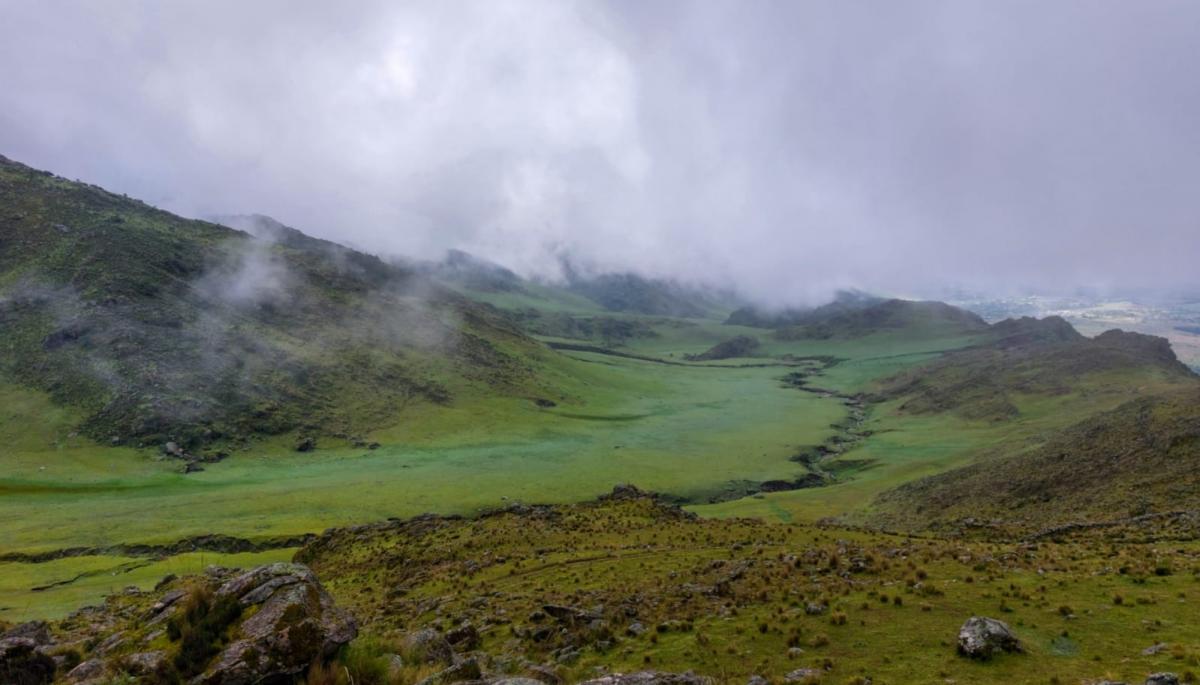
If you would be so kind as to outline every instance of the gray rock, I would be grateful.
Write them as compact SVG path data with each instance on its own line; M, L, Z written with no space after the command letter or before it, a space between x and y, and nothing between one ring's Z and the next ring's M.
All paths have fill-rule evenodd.
M30 621L16 626L2 635L0 635L0 639L6 639L20 637L32 639L38 646L50 644L52 640L48 625L45 621Z
M192 682L196 685L238 685L286 679L301 673L313 663L330 657L357 635L357 625L349 614L336 607L311 570L300 564L278 563L257 568L233 578L217 589L218 596L235 596L245 607L258 606L257 610L237 628L238 639L227 646L208 670Z
M762 676L757 674L752 676L747 680L747 685L770 685L769 681Z
M11 637L0 640L0 683L7 685L44 685L50 683L54 678L56 666L52 658L38 651L38 645L35 640L29 637Z
M463 651L469 651L478 647L481 641L480 633L469 623L464 622L462 625L447 632L445 638L456 650Z
M1021 652L1022 648L1018 639L1012 632L1008 625L995 619L975 616L968 619L959 630L957 652L966 657L986 660L1001 652Z
M475 681L481 679L482 673L478 661L473 658L468 658L420 681L417 685L448 685L465 681Z
M166 668L166 653L162 651L153 651L149 652L137 653L126 657L122 660L123 664L130 674L135 675L151 675L159 672Z
M403 649L407 656L415 661L448 666L453 664L455 659L455 652L449 642L436 631L432 629L422 629L406 636L403 642Z
M1153 645L1142 650L1141 654L1144 656L1153 656L1158 654L1167 649L1169 645L1160 642Z
M1160 672L1149 675L1145 681L1145 685L1180 685L1180 679L1176 674L1168 672Z
M643 624L639 622L635 622L626 627L626 633L631 636L635 637L644 634L647 630Z
M696 675L692 673L675 673L651 671L641 671L636 673L622 674L617 673L605 675L595 679L584 681L579 685L712 685L713 679Z
M541 681L530 678L522 677L503 677L485 681L490 685L544 685Z
M805 613L812 616L825 614L826 608L824 605L812 602L808 602L805 607Z
M97 681L105 674L106 670L103 660L98 659L90 659L80 663L66 674L67 681L73 683L89 683Z
M542 606L543 611L548 615L565 624L587 624L594 620L602 618L599 614L574 607L550 604Z
M811 681L818 681L824 673L817 669L807 668L801 668L790 672L784 676L784 683L805 683Z

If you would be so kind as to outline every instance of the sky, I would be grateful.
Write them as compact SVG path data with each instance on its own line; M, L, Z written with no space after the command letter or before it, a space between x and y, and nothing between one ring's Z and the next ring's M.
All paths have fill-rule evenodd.
M994 292L1196 287L1200 274L1200 4L1191 0L883 1L724 0L591 2L571 0L389 1L235 0L0 0L0 155L103 186L189 216L261 212L307 232L383 255L435 258L449 248L463 249L532 276L555 278L565 255L577 264L729 287L772 304L807 304L846 286L899 295L929 293L955 287Z

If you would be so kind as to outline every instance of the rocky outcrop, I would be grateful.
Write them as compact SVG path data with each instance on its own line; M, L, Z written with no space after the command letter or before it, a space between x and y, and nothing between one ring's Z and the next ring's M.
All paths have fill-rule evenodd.
M357 635L357 624L351 616L336 607L311 570L299 564L279 563L257 568L225 582L217 591L217 597L233 597L246 609L258 607L238 628L238 639L226 646L208 669L194 681L199 685L240 685L285 678L299 674L316 661L328 658Z
M960 629L958 636L958 654L971 658L986 660L1002 652L1017 653L1023 651L1020 643L1007 624L996 619L975 616L968 619Z
M0 639L0 683L7 685L46 685L53 680L57 666L53 659L38 650L38 643L31 637L18 636Z

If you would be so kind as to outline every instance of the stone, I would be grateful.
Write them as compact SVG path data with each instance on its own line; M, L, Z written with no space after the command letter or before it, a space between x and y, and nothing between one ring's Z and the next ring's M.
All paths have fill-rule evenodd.
M403 650L409 658L419 662L444 665L448 666L453 664L455 659L455 652L450 643L435 630L426 628L407 635L403 642Z
M1153 656L1162 652L1168 648L1168 644L1159 642L1142 650L1141 653L1144 656Z
M1176 674L1168 672L1160 672L1149 675L1145 681L1145 685L1180 685L1180 679Z
M165 669L167 662L166 653L162 651L152 651L133 654L123 658L121 661L127 671L133 675L150 675L158 673Z
M55 678L56 665L52 658L38 651L38 643L31 637L10 637L0 640L0 683L7 685L48 685Z
M206 672L192 681L196 685L237 685L289 679L305 671L313 663L328 659L357 636L357 624L349 614L335 606L333 601L307 566L291 563L278 563L257 568L229 579L217 591L217 596L236 597L244 607L258 607L237 629L238 639L226 646Z
M478 647L481 641L480 633L469 623L464 622L462 625L447 632L445 638L456 650L463 651L469 651Z
M582 682L578 685L711 685L714 681L708 677L698 676L690 672L682 673L676 673L652 671L642 671L627 674L613 673Z
M626 627L626 634L636 637L644 634L647 630L643 624L639 622L635 622Z
M750 677L747 682L747 685L771 685L767 679L760 675L755 674Z
M805 614L812 616L821 615L826 612L826 607L820 603L808 602L805 607Z
M529 666L526 670L527 675L536 680L546 685L561 685L562 679L558 674L553 667L535 664Z
M543 612L552 617L561 623L572 624L585 624L602 617L592 612L589 612L579 608L552 604L547 604L542 607Z
M823 674L821 670L809 668L800 668L792 671L785 675L784 680L785 683L801 683L814 682L819 680Z
M36 645L41 646L50 644L52 640L48 625L45 621L31 621L18 625L1 635L0 639L5 639L21 637L32 639Z
M1019 641L1007 624L996 619L975 616L968 619L959 630L957 649L959 654L966 657L987 660L1001 652L1018 653L1023 651Z
M80 663L66 674L67 681L73 683L90 683L98 680L105 674L106 670L103 660L98 659L90 659Z
M448 685L465 681L477 681L483 676L478 661L473 658L468 658L426 678L418 683L418 685Z

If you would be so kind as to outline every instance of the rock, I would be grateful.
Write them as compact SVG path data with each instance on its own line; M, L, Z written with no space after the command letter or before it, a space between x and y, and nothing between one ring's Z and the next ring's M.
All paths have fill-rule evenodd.
M177 443L173 441L169 441L163 445L163 452L168 455L175 458L183 459L187 457L185 450Z
M526 670L527 674L534 679L546 685L559 685L563 680L551 666L535 665L529 666Z
M787 651L787 655L789 659L793 659L798 658L804 654L804 650L799 647L790 647Z
M1153 656L1158 654L1167 649L1169 645L1160 642L1153 645L1142 650L1141 653L1144 656Z
M815 682L820 679L823 674L821 670L809 668L801 668L790 672L784 676L784 683L800 683Z
M531 678L519 677L503 677L485 681L489 685L543 685L542 682Z
M760 675L755 674L750 677L747 682L747 685L771 685L767 679Z
M1022 648L1018 639L1004 622L989 618L976 616L968 619L959 630L957 652L966 657L986 660L1000 652L1021 652Z
M110 635L97 645L93 650L94 655L100 657L105 657L124 646L125 638L125 633L121 630Z
M98 680L104 675L106 670L103 662L99 659L91 659L82 662L66 674L66 678L68 682L75 683L90 683Z
M32 639L37 646L49 645L52 641L48 625L45 621L31 621L18 625L6 632L0 635L0 639L6 639L20 637Z
M805 607L805 614L812 616L821 615L826 612L826 607L821 604L813 602L808 602Z
M643 624L639 622L635 622L626 627L626 633L631 636L637 637L645 633L647 630Z
M37 650L38 644L33 638L20 636L0 639L0 683L7 685L46 685L53 681L56 667L53 659Z
M567 665L575 663L581 656L580 650L568 647L558 651L554 655L555 659L557 663Z
M167 665L166 653L162 651L153 651L133 654L122 659L121 661L127 672L133 675L150 675L162 672Z
M423 629L408 635L403 642L403 648L407 656L415 661L426 663L449 665L454 663L454 650L450 643L436 631L432 629Z
M597 619L601 618L598 614L574 607L550 604L543 605L543 611L550 616L562 623L573 624L585 624Z
M454 649L461 651L469 651L478 647L481 641L481 638L477 630L469 623L464 622L462 625L449 631L445 637L446 641L450 643Z
M628 674L615 673L582 682L578 685L711 685L712 679L690 673L675 673L651 671L642 671Z
M1180 685L1180 679L1176 674L1168 672L1160 672L1149 675L1145 681L1145 685Z
M357 635L357 626L353 618L336 606L310 569L300 564L278 563L257 568L230 579L218 589L217 596L236 597L245 608L257 606L257 610L238 626L238 638L224 649L207 671L192 682L196 685L236 685L288 679L306 670L312 663L329 658Z
M483 676L478 661L473 658L468 658L420 681L417 685L448 685L465 681L477 681Z
M316 447L316 439L310 436L302 436L298 438L294 449L299 452L308 452L313 451Z

